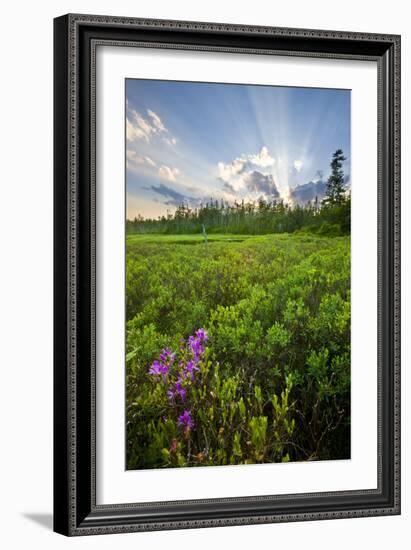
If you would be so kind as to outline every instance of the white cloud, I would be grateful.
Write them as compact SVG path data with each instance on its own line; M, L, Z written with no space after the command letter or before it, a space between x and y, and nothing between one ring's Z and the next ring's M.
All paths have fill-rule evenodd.
M126 123L126 133L127 141L132 142L138 139L145 139L147 142L149 138L146 133L142 128L140 128L138 124L134 124L129 120L131 119L127 118Z
M159 168L158 172L159 176L169 181L175 182L176 180L176 176L180 175L180 171L176 168L172 168L165 165L163 165Z
M288 203L290 199L290 174L299 174L303 166L303 160L299 159L289 161L286 157L274 156L270 153L267 147L263 146L257 154L244 154L227 163L221 162L217 163L217 176L224 185L222 192L229 194L228 201L239 197L245 200L258 200L261 196L270 199L280 197Z
M172 137L171 138L167 137L163 137L163 141L169 145L172 146L176 145L177 141L176 138Z
M151 166L155 167L156 165L156 163L149 157L148 156L144 157L144 158L147 164L149 164Z
M258 182L257 187L262 186L268 194L271 190L275 193L276 187L274 181L272 171L276 161L269 153L267 147L263 146L260 151L256 154L243 155L235 159L231 163L227 164L220 162L218 164L218 176L226 185L230 189L235 192L250 190L257 191L256 182Z
M140 139L145 141L148 143L154 135L163 134L171 134L164 124L159 116L153 111L149 109L147 111L148 116L147 118L137 111L133 109L128 108L128 112L126 122L126 131L127 141L133 142ZM165 138L175 145L176 141L174 137L171 136Z
M135 150L128 149L126 153L126 164L127 168L134 171L138 170L138 168L142 166L147 165L151 167L156 167L156 163L148 156L143 157L139 155Z
M245 186L244 181L243 175L241 175L244 170L244 167L246 163L245 159L238 158L233 160L230 164L226 164L222 162L218 162L218 177L224 182L228 184L236 191L238 191Z
M293 164L295 169L298 171L296 172L300 172L301 169L303 165L303 162L300 160L295 160Z
M148 115L151 117L153 125L156 127L159 132L163 132L167 131L167 130L160 118L156 113L149 109L150 110L147 110Z
M248 155L248 159L250 163L258 167L265 168L273 166L275 163L275 159L269 155L267 147L263 146L258 154L254 155Z
M269 153L267 147L263 146L258 154L243 155L233 160L229 165L222 162L218 162L218 170L220 179L237 187L240 182L243 178L242 174L252 171L257 169L264 173L271 173L271 169L275 164L276 160ZM239 180L236 185L235 180Z
M139 156L135 151L131 150L127 150L126 156L126 160L127 168L130 169L134 169L144 164L145 163L144 158Z

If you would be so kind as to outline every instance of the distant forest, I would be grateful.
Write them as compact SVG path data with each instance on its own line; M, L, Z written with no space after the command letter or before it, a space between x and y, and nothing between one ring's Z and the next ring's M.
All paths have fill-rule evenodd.
M338 149L334 154L331 163L331 174L327 182L325 197L320 202L317 197L314 202L308 202L304 205L291 205L279 200L268 201L262 198L256 202L237 202L230 204L224 201L211 200L197 208L190 208L189 205L181 204L174 213L154 219L146 219L140 216L126 222L126 229L129 234L147 233L174 234L223 233L256 235L260 234L306 232L332 236L350 234L351 197L345 186L342 164L345 159L342 150Z

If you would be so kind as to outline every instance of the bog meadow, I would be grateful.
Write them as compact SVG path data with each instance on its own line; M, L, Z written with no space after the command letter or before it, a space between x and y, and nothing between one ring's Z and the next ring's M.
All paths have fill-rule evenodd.
M329 176L314 187L314 194L306 201L297 196L298 186L285 198L271 189L269 194L260 188L252 197L237 192L233 201L225 196L214 199L191 201L168 192L167 210L158 215L127 215L126 230L126 447L127 469L215 466L350 458L350 192L344 167L346 154L337 146L328 157ZM157 134L171 140L169 130L162 131L151 116L153 131L146 144ZM281 177L272 170L270 186ZM262 150L260 166L268 162L266 152ZM134 143L141 144L141 138L136 133Z

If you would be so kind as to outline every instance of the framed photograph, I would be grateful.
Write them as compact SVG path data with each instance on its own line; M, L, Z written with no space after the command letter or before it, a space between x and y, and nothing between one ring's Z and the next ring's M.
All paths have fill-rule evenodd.
M54 20L55 204L54 530L66 536L400 514L400 36L71 14Z

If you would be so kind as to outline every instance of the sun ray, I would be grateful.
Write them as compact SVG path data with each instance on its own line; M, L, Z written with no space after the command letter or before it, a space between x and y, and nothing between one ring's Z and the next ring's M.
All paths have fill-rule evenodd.
M138 196L144 197L144 211L151 199L150 212L163 212L168 199L154 191L162 184L173 188L188 203L197 204L199 200L215 199L234 200L256 200L261 197L292 203L296 196L294 190L313 181L318 170L322 170L327 178L331 153L337 148L349 149L349 92L342 90L327 90L232 84L218 84L160 81L127 80L128 139L127 144L127 194L133 198L127 211L130 215L139 213Z

